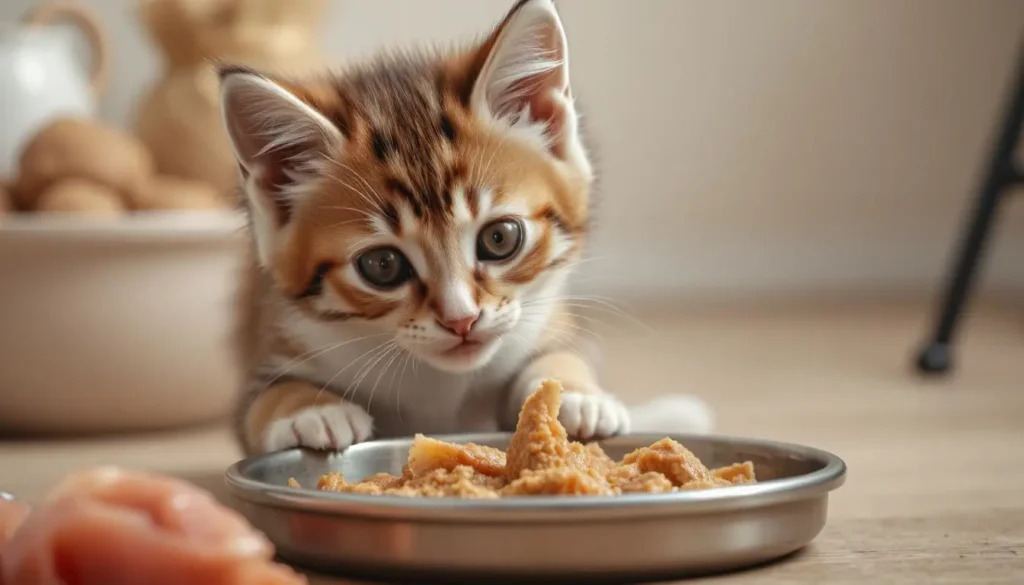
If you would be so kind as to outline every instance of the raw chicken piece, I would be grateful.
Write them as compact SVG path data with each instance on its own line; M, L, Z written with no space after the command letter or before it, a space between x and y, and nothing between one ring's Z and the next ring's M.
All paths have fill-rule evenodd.
M0 499L0 547L13 536L16 530L28 515L30 510L27 505L17 502L10 502Z
M420 477L436 469L444 469L450 471L461 465L468 466L484 476L500 477L504 474L506 463L506 454L499 449L473 444L457 444L447 443L417 434L409 451L408 467L413 477Z
M273 547L238 514L218 504L209 494L181 480L104 468L68 477L52 494L44 507L29 515L0 553L0 583L7 585L151 585L300 585L308 582L288 568L272 563Z

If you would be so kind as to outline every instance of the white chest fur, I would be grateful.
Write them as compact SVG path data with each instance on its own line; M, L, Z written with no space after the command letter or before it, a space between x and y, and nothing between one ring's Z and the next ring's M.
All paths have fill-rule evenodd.
M364 408L374 418L374 435L379 438L423 433L438 434L461 432L483 432L499 430L499 419L512 378L530 356L541 326L522 323L500 340L501 345L489 365L476 371L462 374L440 371L419 360L393 343L391 336L369 326L350 323L323 323L292 313L283 332L293 339L300 339L310 351L296 359L274 359L264 369L264 374L272 378L288 376L301 378Z

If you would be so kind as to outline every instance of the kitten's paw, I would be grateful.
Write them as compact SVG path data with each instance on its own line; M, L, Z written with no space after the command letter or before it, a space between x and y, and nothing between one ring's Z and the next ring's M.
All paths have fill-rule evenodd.
M630 430L630 415L625 406L614 396L602 393L596 394L567 391L562 394L562 403L559 415L559 421L566 429L570 437L585 441L596 439L602 439L626 433Z
M273 452L295 447L303 447L312 449L340 451L352 445L366 440L371 436L373 421L369 414L359 406L346 402L310 407L299 411L291 416L274 421L268 428L264 436L264 452Z

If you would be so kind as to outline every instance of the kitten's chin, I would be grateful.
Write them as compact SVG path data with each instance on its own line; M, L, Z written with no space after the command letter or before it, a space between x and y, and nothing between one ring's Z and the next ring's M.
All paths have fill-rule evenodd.
M494 338L489 341L477 344L465 344L439 352L423 352L418 355L422 360L439 370L455 373L466 373L476 370L485 366L493 359L501 344L501 338Z

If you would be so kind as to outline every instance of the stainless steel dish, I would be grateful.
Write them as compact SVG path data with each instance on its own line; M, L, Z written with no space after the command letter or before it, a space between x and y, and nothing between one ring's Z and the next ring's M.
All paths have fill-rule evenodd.
M807 447L750 439L675 435L710 467L753 460L759 484L677 493L607 497L527 497L496 500L420 499L328 493L286 487L289 476L306 486L315 486L319 475L338 470L352 481L377 472L401 473L411 441L406 439L379 441L358 445L340 454L319 454L295 449L241 461L226 471L227 484L249 520L275 543L281 558L307 568L336 575L393 578L524 581L531 578L636 580L722 571L763 563L801 549L817 536L825 524L829 492L843 485L846 464L833 454ZM602 442L608 454L617 459L634 448L649 445L662 436L629 435ZM509 434L441 436L452 442L471 442L506 448Z

